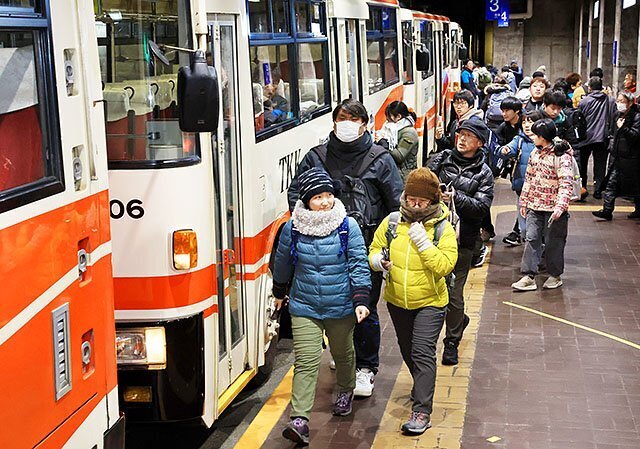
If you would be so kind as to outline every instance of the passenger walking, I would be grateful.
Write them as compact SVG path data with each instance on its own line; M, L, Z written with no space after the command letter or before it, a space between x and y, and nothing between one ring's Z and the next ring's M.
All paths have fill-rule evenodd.
M445 204L441 202L440 182L432 171L425 167L412 171L408 176L401 202L400 213L396 212L385 219L377 230L370 249L369 260L373 270L388 272L384 295L403 359L413 378L411 397L413 404L410 418L402 427L402 431L408 434L420 434L430 427L436 376L436 344L445 320L445 310L449 299L445 277L451 273L457 261L457 247L455 231L447 219L449 212Z
M392 156L384 147L374 144L371 135L366 129L369 118L368 112L362 103L353 99L346 99L337 105L333 112L334 127L326 144L312 148L305 156L299 164L296 177L292 181L288 191L289 206L292 211L299 196L299 174L313 167L324 168L339 186L340 190L336 196L342 200L349 215L355 217L360 225L367 247L371 241L376 228L389 213L399 208L399 201L403 188L400 173ZM373 395L374 379L379 366L380 329L377 307L383 276L379 273L371 273L372 285L368 305L370 313L363 322L357 325L354 332L354 339L356 355L356 382L355 395L365 397Z
M467 90L473 94L474 98L478 98L479 92L477 85L475 81L473 72L474 68L474 64L473 60L469 59L465 63L463 68L461 72L461 88Z
M453 148L455 144L455 133L458 126L471 117L476 117L482 121L484 115L483 111L474 108L474 96L469 90L460 90L454 94L453 101L453 105L455 116L451 120L445 130L441 122L436 126L435 133L437 151Z
M521 214L520 199L525 178L526 171L531 153L535 149L535 145L533 141L534 135L531 128L536 121L543 118L542 112L535 110L526 112L522 122L522 128L517 136L502 148L502 157L506 159L514 159L514 168L511 177L512 190L517 194L517 215L513 230L508 235L503 238L503 242L510 246L517 246L521 245L526 229L526 220L525 216Z
M477 245L481 245L480 230L484 217L489 213L493 197L493 176L489 167L485 163L485 156L481 149L488 141L489 131L484 122L477 118L472 118L463 122L457 129L457 140L456 147L436 154L429 163L429 167L448 188L447 192L442 195L445 203L454 202L460 221L458 260L454 269L455 282L450 295L450 300L446 318L446 333L442 363L446 365L454 365L458 363L458 346L470 318L464 313L464 288L470 267L474 250Z
M532 77L526 75L520 83L519 82L518 90L515 96L525 104L531 97L530 84L531 86Z
M611 150L611 155L613 162L607 177L606 186L603 193L603 209L591 213L595 216L610 221L613 217L616 197L621 196L634 197L635 211L627 216L631 219L640 218L640 112L633 94L625 91L620 93L617 98L616 104L618 111Z
M539 110L543 108L543 98L546 90L550 88L550 84L545 78L541 77L534 77L531 82L530 86L530 90L531 96L524 106L525 111L535 110Z
M485 88L486 98L480 108L485 111L485 121L488 127L494 132L503 121L500 105L504 99L515 94L511 90L506 79L499 75L495 77L494 82Z
M357 222L348 216L344 204L334 196L333 181L323 169L312 168L298 175L299 197L292 213L291 220L286 223L280 235L273 271L273 292L278 310L287 294L287 285L291 285L288 305L291 316L295 357L291 404L291 421L283 431L283 437L298 443L309 443L309 417L314 403L324 332L328 337L331 353L335 361L338 392L333 414L339 416L349 415L352 410L353 391L355 387L355 364L353 334L356 321L361 322L369 315L368 302L371 283L364 240Z
M507 82L512 92L515 93L517 89L517 83L515 75L511 70L509 66L503 66L501 71L501 75Z
M498 142L502 146L507 145L520 132L522 125L522 102L513 96L508 96L500 103L500 108L503 119L503 123L499 125L495 132Z
M520 86L520 84L523 79L523 71L521 67L519 67L517 60L513 59L515 60L511 60L510 67L511 72L514 74L515 78L516 85Z
M632 93L636 93L636 77L634 73L632 72L628 72L627 74L626 72L623 82L623 88L624 90Z
M608 155L607 149L612 131L611 124L616 112L615 100L602 91L602 78L592 77L589 81L590 93L581 100L578 108L582 111L587 123L586 139L579 145L580 159L580 174L582 178L583 188L587 187L587 174L589 158L593 154L593 172L595 184L593 197L601 200L601 195L598 191L605 175Z
M564 271L564 250L566 243L569 216L568 209L572 190L573 170L573 159L572 150L567 141L556 140L557 130L552 120L547 118L535 122L532 127L536 149L530 156L520 200L520 212L526 219L525 247L521 263L522 279L512 284L512 288L519 291L537 290L535 279L544 249L547 270L550 276L543 284L543 288L552 289L560 287L563 283L561 276Z
M419 135L415 128L416 114L408 109L407 105L401 101L394 101L388 105L385 111L387 121L378 135L379 139L377 143L387 148L399 168L402 179L405 180L407 175L414 169L417 168L417 156L419 140Z
M582 84L582 80L581 75L575 72L570 72L565 78L565 79L569 85L569 91L568 96L572 101L572 105L575 109L578 106L579 102L574 102L574 95L576 91Z

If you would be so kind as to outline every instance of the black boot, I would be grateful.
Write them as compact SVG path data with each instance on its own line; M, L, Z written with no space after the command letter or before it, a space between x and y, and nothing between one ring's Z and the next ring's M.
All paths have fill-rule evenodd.
M607 221L611 221L613 217L612 213L613 212L602 209L602 210L592 212L592 213L595 217L603 219Z

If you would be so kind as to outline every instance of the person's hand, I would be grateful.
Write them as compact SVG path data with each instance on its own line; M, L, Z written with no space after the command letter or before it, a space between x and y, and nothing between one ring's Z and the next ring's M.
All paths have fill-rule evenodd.
M503 148L502 146L501 153L506 156L508 153L509 155L510 149L506 146L504 146Z
M451 190L448 190L442 193L441 198L442 196L442 201L446 203L450 203L450 202L454 197L454 193L455 193L452 188Z
M564 211L559 210L555 209L553 213L551 214L550 221L557 221L561 216L564 212Z
M357 321L357 323L361 323L370 313L369 309L365 306L364 305L360 305L355 308L355 312Z
M382 259L381 261L381 265L385 271L390 271L393 265L393 262L388 260Z
M442 124L440 122L437 127L436 125L435 132L435 138L438 139L438 140L443 138L444 134L444 128Z
M392 265L390 261L385 259L382 252L370 256L370 265L374 271L389 271Z
M286 299L275 299L275 308L276 310L280 310L285 300Z
M424 251L433 245L429 238L425 228L423 224L419 222L415 222L411 224L408 233L409 236L420 252Z
M526 206L521 206L520 209L520 215L524 217L528 216L527 215L527 210Z
M617 124L617 128L621 128L623 126L624 122L625 119L623 118L618 118L616 124Z

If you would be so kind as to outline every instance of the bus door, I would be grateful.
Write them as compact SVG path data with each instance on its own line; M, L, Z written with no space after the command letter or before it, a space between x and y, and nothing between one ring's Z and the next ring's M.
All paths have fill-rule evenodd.
M336 19L336 32L335 36L337 40L336 53L336 61L338 61L339 75L338 73L340 90L339 95L340 100L352 98L362 101L362 72L359 30L358 29L358 21L354 19Z
M403 64L402 68L403 78L403 82L405 86L409 85L410 87L404 89L404 101L408 107L413 109L420 118L425 112L423 105L418 100L419 95L416 95L415 83L414 62L415 51L414 46L414 29L412 20L403 20L401 24L402 30L402 60Z
M212 38L212 60L217 69L221 95L221 117L217 134L213 135L214 168L213 173L218 205L215 220L217 248L217 263L219 355L219 365L217 379L219 395L244 372L247 360L246 314L242 284L240 280L241 261L240 244L241 239L239 197L239 149L237 72L236 56L237 52L236 28L235 19L231 16L217 16L215 21L209 23L209 34Z

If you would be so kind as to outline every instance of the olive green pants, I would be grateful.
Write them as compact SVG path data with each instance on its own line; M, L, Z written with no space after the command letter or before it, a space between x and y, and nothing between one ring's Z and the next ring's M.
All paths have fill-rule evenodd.
M336 364L336 373L338 392L351 392L355 387L355 354L353 340L353 334L355 323L355 314L341 319L332 319L320 320L304 317L292 316L292 327L295 358L291 405L291 417L302 417L308 420L314 403L315 394L322 351L323 332L326 332L329 342L330 351Z

